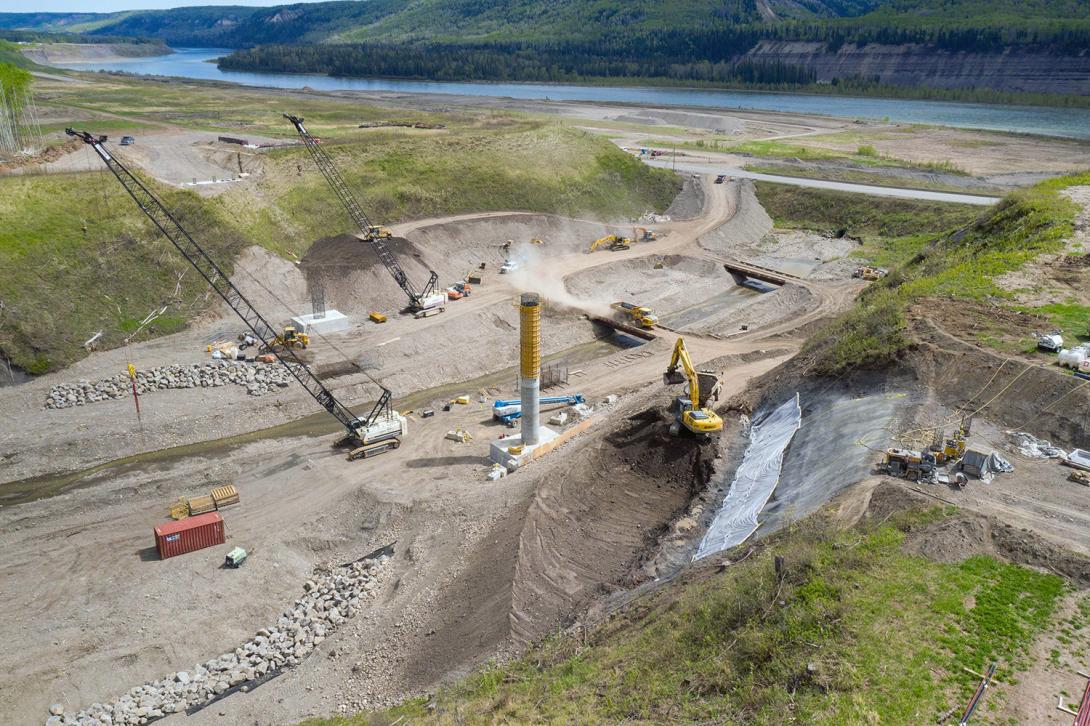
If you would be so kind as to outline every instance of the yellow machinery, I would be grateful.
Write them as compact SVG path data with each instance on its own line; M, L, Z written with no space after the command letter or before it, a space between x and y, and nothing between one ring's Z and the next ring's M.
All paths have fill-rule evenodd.
M616 302L611 305L611 308L618 311L624 317L626 322L634 322L638 325L644 328L653 328L658 322L658 318L653 312L651 308L635 305L634 303L622 302Z
M967 440L970 434L972 421L971 417L963 420L958 429L951 438L945 438L945 432L940 429L936 429L929 451L935 460L936 464L940 466L960 460L964 456L967 446Z
M886 269L872 266L864 266L856 269L853 273L853 277L863 279L867 281L875 281L880 279L889 273Z
M609 234L593 242L587 252L593 252L603 246L608 245L609 251L618 251L630 249L632 241L630 238L621 237L615 234Z
M690 396L676 398L672 406L676 419L670 428L671 434L680 435L682 428L696 435L703 436L722 430L723 424L721 417L712 410L706 407L707 401L718 398L720 383L714 372L708 371L696 371L682 339L679 337L674 347L670 363L663 377L664 384L675 384L688 382ZM679 363L683 371L678 371Z
M392 231L388 228L383 226L375 226L373 225L368 227L368 236L381 239L389 239L393 237Z
M273 342L274 346L285 348L299 348L306 349L309 344L309 334L299 332L292 326L286 326L281 334L275 337Z

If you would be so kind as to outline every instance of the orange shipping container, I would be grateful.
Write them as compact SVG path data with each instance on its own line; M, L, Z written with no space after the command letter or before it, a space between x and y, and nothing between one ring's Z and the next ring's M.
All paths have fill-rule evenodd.
M161 559L164 559L212 546L225 543L225 531L223 519L216 511L191 517L184 520L168 522L155 527L154 532L157 550Z

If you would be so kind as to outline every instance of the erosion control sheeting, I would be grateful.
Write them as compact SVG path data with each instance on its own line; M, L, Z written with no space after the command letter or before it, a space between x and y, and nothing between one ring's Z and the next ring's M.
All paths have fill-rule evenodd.
M728 492L700 545L693 559L700 559L740 544L757 530L758 516L775 489L779 479L785 450L801 424L802 413L797 394L754 424L751 430L750 442Z

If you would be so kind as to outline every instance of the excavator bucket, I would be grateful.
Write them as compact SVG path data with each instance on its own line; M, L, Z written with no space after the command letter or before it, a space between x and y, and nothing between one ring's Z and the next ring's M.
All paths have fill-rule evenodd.
M663 382L665 385L686 383L686 376L681 372L675 369L664 372L663 377Z

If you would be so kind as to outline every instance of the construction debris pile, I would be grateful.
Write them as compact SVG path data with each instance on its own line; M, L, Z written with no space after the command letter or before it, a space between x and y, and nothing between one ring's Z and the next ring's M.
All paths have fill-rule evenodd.
M320 577L307 581L304 586L305 594L270 627L261 629L252 639L231 651L186 671L180 671L157 681L133 688L125 695L109 703L96 703L74 715L65 715L63 707L58 703L52 707L45 726L97 724L129 725L143 724L169 714L201 707L232 689L247 690L249 682L262 680L282 669L297 665L337 628L360 609L362 601L372 595L380 566L390 558L385 552L376 557L337 567Z
M188 365L178 364L138 371L136 375L136 391L141 395L158 390L215 387L231 384L245 386L250 395L259 396L289 385L290 375L286 368L273 364L256 363L250 364L227 361L217 361L209 363ZM93 382L81 379L75 383L55 385L51 388L44 405L46 409L61 409L132 396L132 384L127 374L120 373L112 377Z

